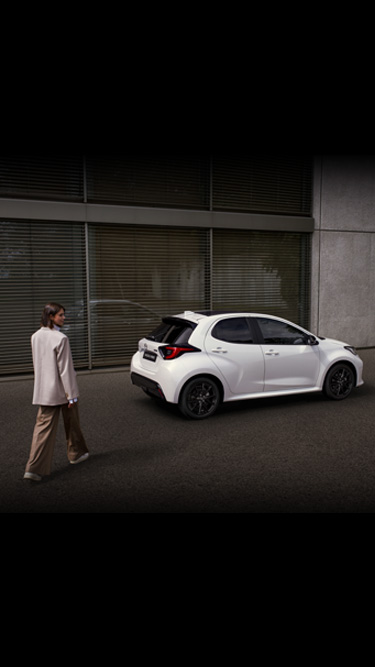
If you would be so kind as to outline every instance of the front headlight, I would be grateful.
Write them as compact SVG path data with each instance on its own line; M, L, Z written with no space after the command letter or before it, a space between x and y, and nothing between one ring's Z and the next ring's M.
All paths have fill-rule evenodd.
M354 356L358 356L358 354L355 348L356 347L350 346L344 346L346 350L350 351Z

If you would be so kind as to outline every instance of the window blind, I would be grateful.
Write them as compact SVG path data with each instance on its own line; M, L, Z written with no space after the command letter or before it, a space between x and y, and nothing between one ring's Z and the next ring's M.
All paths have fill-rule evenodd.
M31 155L2 155L0 159L0 197L38 199L61 201L83 202L87 193L88 203L121 204L135 206L177 208L226 211L272 213L298 215L310 215L312 194L312 156L265 155L233 156L160 155L156 156L138 155L113 156Z
M299 215L310 215L312 203L312 156L288 156L284 155L268 156L214 156L212 162L212 188L213 210L223 211L254 212Z
M83 158L79 156L67 156L31 155L25 156L17 155L0 156L0 196L12 198L44 199L49 200L83 202Z
M87 156L86 161L88 201L92 203L112 203L145 206L194 209L209 209L209 187L210 183L209 158L196 156L137 156Z
M39 327L42 308L49 301L57 301L66 307L67 318L64 330L69 336L76 368L105 367L129 364L139 340L157 326L163 316L182 312L205 310L251 311L278 315L309 328L310 235L297 233L265 232L177 227L159 227L95 224L85 225L78 223L0 220L0 376L32 372L30 337Z
M310 235L294 233L242 231L230 230L214 230L213 239L213 309L256 312L280 316L308 328L309 324L310 282Z
M209 231L201 229L123 226L119 225L92 225L89 231L90 285L90 324L93 366L128 364L137 349L138 341L159 324L163 316L190 310L206 309L209 280Z
M33 370L30 341L30 337L40 326L41 314L45 304L51 301L61 303L66 309L66 323L64 330L69 336L76 368L87 366L87 313L85 304L86 280L84 238L84 227L79 224L21 221L0 221L0 293L1 299L0 322L0 374L29 372Z

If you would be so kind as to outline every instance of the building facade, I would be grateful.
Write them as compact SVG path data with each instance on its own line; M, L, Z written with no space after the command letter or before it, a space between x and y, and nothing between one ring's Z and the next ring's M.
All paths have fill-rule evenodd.
M322 335L350 342L358 347L375 347L375 155L329 155L314 158L314 192L313 203L314 231L312 239L311 308L311 328Z
M375 346L372 324L372 260L375 229L375 170L372 159L301 156L48 156L0 156L0 378L32 372L30 337L38 326L42 308L49 300L64 304L67 314L66 331L70 339L77 369L107 368L128 365L139 338L153 329L162 316L190 310L247 310L279 315L322 334L346 339L359 346Z

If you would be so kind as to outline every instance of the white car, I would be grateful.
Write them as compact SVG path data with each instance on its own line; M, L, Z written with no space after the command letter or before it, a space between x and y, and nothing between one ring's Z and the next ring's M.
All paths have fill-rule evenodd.
M172 404L178 404L184 416L195 419L202 419L212 416L223 402L323 391L332 399L341 400L349 396L353 388L362 385L363 362L353 347L342 342L315 336L306 330L284 319L263 314L241 313L186 312L176 316L164 318L162 324L151 334L139 342L139 350L133 357L131 367L131 377L133 384L143 389L148 395L158 397Z

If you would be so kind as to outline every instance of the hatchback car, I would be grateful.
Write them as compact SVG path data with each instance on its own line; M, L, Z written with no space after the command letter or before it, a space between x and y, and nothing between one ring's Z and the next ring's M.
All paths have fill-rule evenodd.
M330 399L341 400L349 396L353 389L363 384L362 376L363 364L354 347L332 339L317 337L306 330L284 319L264 314L238 313L187 312L176 316L164 318L160 326L148 336L139 342L139 349L132 359L131 376L133 384L143 389L147 394L178 405L183 415L189 418L202 419L212 416L223 402L323 391Z

